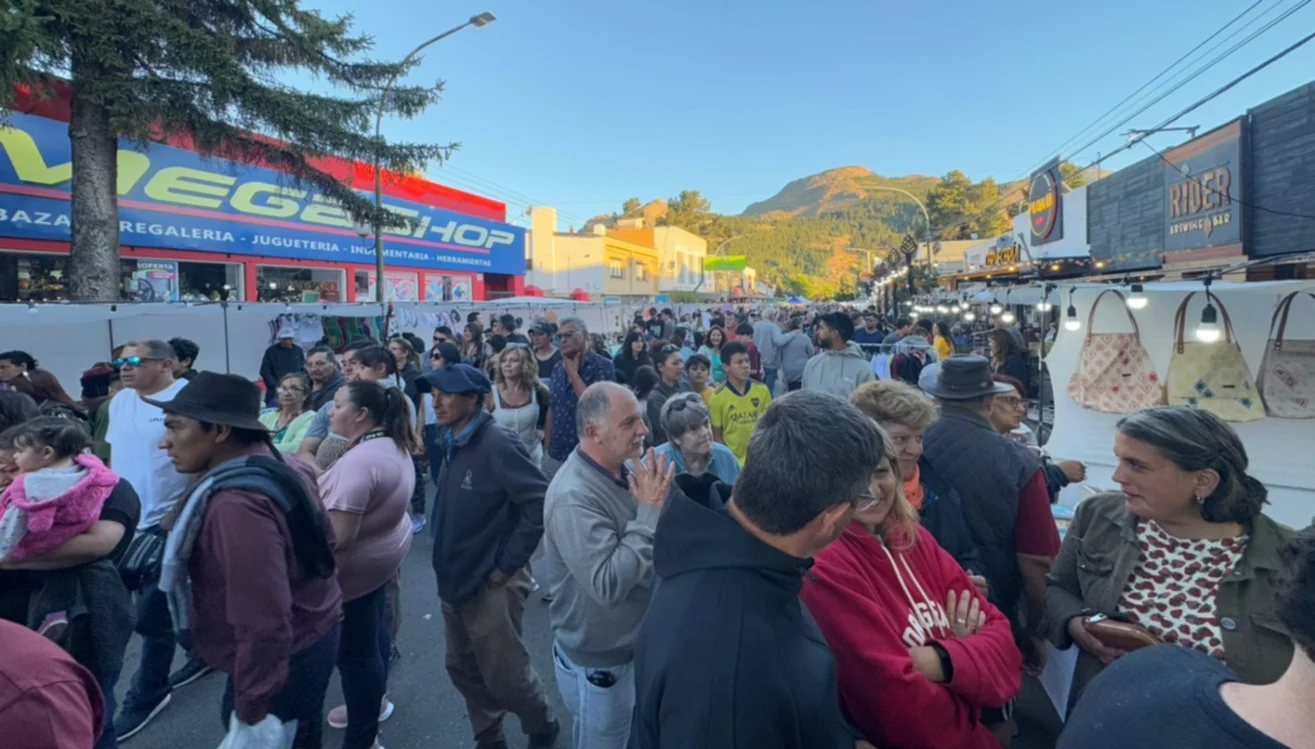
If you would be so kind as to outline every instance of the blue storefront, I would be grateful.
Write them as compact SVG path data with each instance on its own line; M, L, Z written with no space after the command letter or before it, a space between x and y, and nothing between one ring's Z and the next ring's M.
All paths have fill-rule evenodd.
M275 170L198 154L176 143L142 145L123 141L118 156L119 213L124 298L152 300L218 298L276 301L367 301L375 298L374 237L362 238L342 209ZM401 301L465 301L520 293L525 271L525 229L505 223L505 205L411 177L388 189L384 206L412 220L409 228L385 231L385 279L389 297ZM11 113L0 134L0 301L61 299L68 274L71 164L66 122L30 114ZM369 168L336 161L358 189ZM480 215L452 210L453 205L467 207Z

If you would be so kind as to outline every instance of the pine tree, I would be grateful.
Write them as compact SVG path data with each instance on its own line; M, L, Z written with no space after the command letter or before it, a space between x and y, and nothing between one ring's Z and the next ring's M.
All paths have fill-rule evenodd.
M223 158L265 164L339 205L354 221L387 227L406 225L407 220L391 212L376 213L374 204L314 165L316 158L331 156L371 163L398 174L417 172L425 163L446 157L455 146L375 141L373 127L382 92L419 62L383 62L366 58L373 40L352 33L350 16L330 19L302 7L299 0L5 0L0 7L0 108L7 108L19 83L50 96L57 79L67 79L71 89L72 221L70 296L81 301L117 300L119 243L116 163L119 135L143 142L186 132L199 152ZM442 85L394 87L383 103L388 113L412 118L438 99ZM333 93L307 93L280 81L294 73L309 74L331 85Z

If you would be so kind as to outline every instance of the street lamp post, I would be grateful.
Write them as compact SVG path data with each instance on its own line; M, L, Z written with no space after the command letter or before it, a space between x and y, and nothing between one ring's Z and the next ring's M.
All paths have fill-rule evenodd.
M398 79L395 75L388 83L380 95L375 131L376 153L374 166L375 178L375 202L376 216L382 215L383 194L382 173L378 149L382 142L381 128L388 98ZM404 67L413 60L426 48L468 27L482 27L498 20L491 12L485 12L472 16L469 20L422 43L406 56L399 67ZM377 219L373 228L375 240L376 268L376 301L384 303L384 272L385 266L383 230Z
M882 186L864 188L871 190L881 190L898 193L907 197L915 203L921 210L924 215L926 223L927 260L929 271L933 264L933 250L932 227L927 209L921 200L909 192L899 188Z
M747 235L736 235L720 243L716 249L710 255L714 257L720 256L723 250L732 242L738 239L742 238ZM706 281L708 272L705 268L700 281L696 286L692 293L698 293Z

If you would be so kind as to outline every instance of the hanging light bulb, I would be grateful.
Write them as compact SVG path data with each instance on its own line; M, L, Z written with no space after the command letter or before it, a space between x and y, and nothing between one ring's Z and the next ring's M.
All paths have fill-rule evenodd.
M989 309L990 313L993 315L1000 315L1004 308L998 301L993 299L993 301Z
M1006 310L1000 315L1000 319L1007 324L1011 324L1015 322L1016 318L1015 313L1011 310Z
M976 320L976 314L970 310L963 312L962 319L966 322L972 322Z
M940 314L944 315L949 313L949 308L944 305L938 305L935 310Z
M1073 303L1073 295L1075 289L1071 289L1070 292L1069 304L1066 311L1066 316L1064 326L1067 331L1073 332L1078 331L1081 327L1081 322L1078 318L1076 308Z
M1043 300L1037 304L1036 309L1040 312L1046 313L1053 309L1054 305L1046 300Z
M962 310L961 306L956 304L950 308L951 312L955 314L959 314Z
M1127 307L1133 310L1140 310L1146 308L1149 302L1148 298L1144 295L1144 288L1142 284L1132 284L1130 292L1126 300Z
M1217 323L1217 310L1210 302L1210 298L1207 294L1207 302L1202 312L1201 321L1195 331L1195 336L1199 342L1210 344L1218 342L1221 337L1221 331Z

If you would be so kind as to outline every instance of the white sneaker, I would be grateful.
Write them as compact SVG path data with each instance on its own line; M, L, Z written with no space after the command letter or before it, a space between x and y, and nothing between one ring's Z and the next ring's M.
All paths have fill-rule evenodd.
M331 709L327 717L327 722L330 727L336 729L345 729L348 723L347 708L344 704ZM392 716L395 711L395 705L385 696L382 701L378 721L382 723L388 720Z

